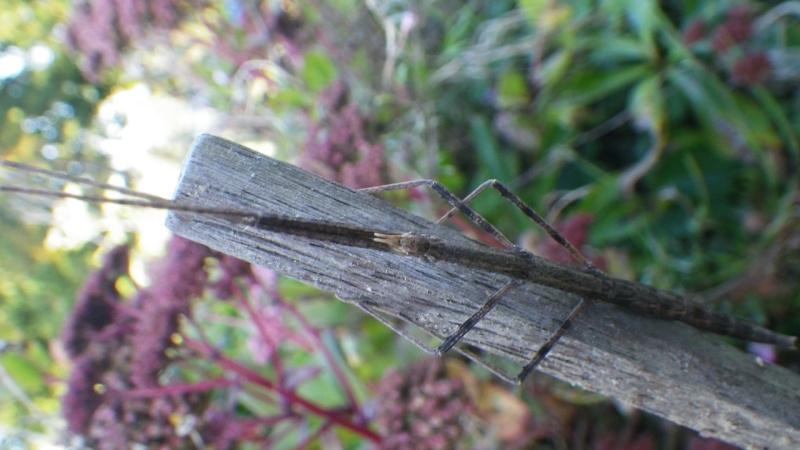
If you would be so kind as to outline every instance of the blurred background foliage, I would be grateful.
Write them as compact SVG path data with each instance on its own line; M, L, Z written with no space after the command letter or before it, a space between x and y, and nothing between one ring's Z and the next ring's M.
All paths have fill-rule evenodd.
M435 178L462 195L490 177L503 181L568 234L595 261L613 275L683 292L701 294L709 306L789 334L800 334L798 203L800 42L799 14L791 2L522 0L515 1L421 2L401 1L89 0L85 2L6 0L0 18L0 137L2 157L135 186L155 169L114 162L146 158L121 144L150 133L151 128L128 134L134 120L124 110L107 107L125 93L146 91L150 98L178 99L183 109L164 112L162 123L184 122L139 147L178 160L198 132L210 132L272 152L307 169L355 188L417 178ZM55 344L81 284L106 248L107 231L67 250L43 245L51 231L51 202L2 197L0 312L3 378L1 422L30 442L39 433L52 435L69 366ZM541 377L521 388L521 395L504 396L489 376L469 380L505 403L499 412L478 411L485 431L516 407L527 412L511 416L536 426L506 427L490 437L466 433L458 438L472 443L487 439L499 445L605 448L667 448L665 442L687 442L688 434ZM417 357L385 330L312 289L283 280L282 294L302 310L325 307L326 315L313 313L315 327L333 331L326 345L344 349L350 369L358 374L359 398L368 403L387 366L406 366ZM475 208L516 241L558 260L558 251L504 201L489 192L475 200ZM431 218L447 209L424 192L393 199ZM752 345L759 357L798 369L798 356ZM362 435L339 436L347 447L359 447ZM241 340L231 339L230 354L246 356ZM47 182L5 173L8 182ZM141 243L141 238L124 232L124 241ZM293 357L298 368L310 363L306 357ZM597 421L609 409L615 419Z

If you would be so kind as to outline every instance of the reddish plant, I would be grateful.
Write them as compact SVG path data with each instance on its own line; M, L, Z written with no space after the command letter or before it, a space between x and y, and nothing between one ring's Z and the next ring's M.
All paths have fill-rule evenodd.
M213 252L202 246L177 237L170 242L166 258L155 268L153 286L138 291L132 299L122 300L113 285L127 272L127 248L113 250L101 269L88 280L63 336L75 365L68 383L69 389L63 401L64 414L71 432L84 437L92 448L125 448L134 443L146 444L152 448L190 448L208 446L227 449L247 441L267 448L280 440L273 430L317 430L305 436L297 436L297 442L310 442L320 437L333 438L337 428L345 429L368 440L379 441L379 437L367 427L368 422L339 364L323 344L319 334L292 305L284 301L273 285L271 276L256 276L248 264ZM229 357L194 333L184 325L193 321L193 306L207 291L226 295L247 319L240 324L247 330L256 330L252 339L271 350L267 353L266 370L253 370L253 361L242 361ZM322 406L298 393L306 383L315 381L324 370L317 367L292 366L281 358L297 343L302 343L304 351L317 351L322 355L345 397L345 404L334 408ZM260 401L271 414L258 413L239 401L241 395ZM209 262L219 260L217 281L210 281ZM284 320L271 322L270 317L277 312ZM260 307L257 300L268 301ZM286 326L287 321L300 326Z
M318 100L319 108L325 112L323 119L310 125L309 134L302 155L301 167L352 188L362 188L382 185L385 181L386 167L384 157L384 147L376 138L371 120L363 114L357 104L349 100L346 86L342 83L335 83L322 94Z
M424 361L405 373L396 371L386 376L379 387L378 400L380 407L378 423L385 437L382 448L387 450L417 448L430 450L456 448L463 437L467 435L467 416L475 409L462 381L458 379L447 376L443 362L438 358L431 358Z

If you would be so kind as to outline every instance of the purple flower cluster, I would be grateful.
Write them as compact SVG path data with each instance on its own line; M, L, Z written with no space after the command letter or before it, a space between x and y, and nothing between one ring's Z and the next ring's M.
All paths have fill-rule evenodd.
M107 332L116 321L119 305L120 295L115 285L118 278L127 274L129 262L129 252L127 247L119 246L106 255L102 268L96 272L87 280L79 297L72 315L68 319L62 338L68 356L75 358L87 352L90 344L95 341L108 339Z
M413 368L407 373L393 372L384 378L378 392L378 401L381 409L379 413L378 422L384 437L381 449L441 449L460 448L459 442L467 435L465 428L470 414L474 412L473 404L460 380L448 377L442 358L433 358L424 361Z
M103 71L119 64L122 50L143 36L146 29L154 29L167 30L175 26L188 10L201 8L206 2L202 0L88 0L79 5L71 20L67 32L69 44L86 58L81 67L84 74L91 82L98 82Z
M724 52L735 46L743 44L752 36L753 30L753 16L754 11L746 5L741 5L731 9L724 22L717 27L714 32L712 38L712 45L715 50L719 52Z
M346 86L340 81L329 88L318 99L319 109L325 112L323 119L310 126L308 138L305 144L300 165L306 169L355 189L376 186L384 184L386 168L383 145L378 142L378 133L372 129L372 122L363 115L359 106L349 100Z
M151 289L141 290L128 302L123 302L114 286L118 279L127 273L128 249L123 246L113 250L105 260L102 268L90 277L80 295L75 309L68 321L63 334L66 350L75 363L68 384L69 389L63 400L63 412L71 432L87 437L94 448L122 448L120 442L169 442L180 437L175 435L174 418L197 410L202 396L196 393L148 398L126 399L123 393L159 386L159 376L170 363L166 350L175 346L173 336L178 333L179 318L190 314L190 299L202 294L207 278L204 259L211 255L207 248L176 237L170 242L167 258L155 273L156 278Z
M325 347L319 334L293 305L283 301L272 278L253 271L250 265L231 257L217 254L202 246L180 238L174 238L169 244L166 258L153 268L152 287L140 290L130 299L123 299L115 287L117 280L127 273L128 249L121 247L111 252L101 269L87 281L63 335L67 351L74 363L63 402L63 412L71 434L82 436L89 447L100 449L130 448L135 443L151 448L233 448L245 441L267 449L285 437L271 435L276 426L302 434L312 426L309 417L322 418L326 424L304 438L309 441L337 435L336 427L345 428L375 442L380 438L367 427L367 421L343 370L337 367L337 361ZM258 345L269 347L265 373L251 369L256 364L234 360L206 341L194 339L180 327L187 319L193 322L192 305L206 294L214 292L219 300L229 300L250 321L225 318L226 323L238 323L237 334L251 334ZM317 367L292 365L280 358L300 347L305 351L319 351L348 399L346 404L333 409L318 405L296 393L304 383L316 379L322 371ZM245 393L248 399L259 399L266 404L255 411L237 401L238 393ZM264 305L253 302L255 298L268 302ZM258 415L263 409L275 413ZM214 282L208 272L214 269Z
M201 296L205 288L208 277L204 260L212 254L206 247L181 238L172 238L167 249L167 257L154 271L159 275L149 289L140 291L134 302L137 306L139 316L134 333L135 344L132 356L131 380L136 387L141 388L158 386L158 374L169 362L165 352L169 348L174 346L173 338L179 331L179 320L181 316L190 316L190 300Z

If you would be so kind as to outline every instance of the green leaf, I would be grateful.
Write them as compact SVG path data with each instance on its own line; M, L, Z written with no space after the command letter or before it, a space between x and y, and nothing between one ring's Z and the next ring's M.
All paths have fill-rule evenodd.
M472 3L468 3L457 9L456 17L451 17L448 22L449 26L445 27L446 33L443 42L443 50L441 56L445 59L457 58L464 50L464 48L473 36L476 18L481 16Z
M565 83L560 90L552 95L558 95L557 102L575 106L586 106L626 87L637 80L648 75L653 69L648 65L635 65L627 67L600 73L587 70Z
M701 67L690 66L667 71L667 79L681 91L709 130L714 130L720 139L716 148L729 154L734 151L729 145L732 133L739 138L756 157L760 159L770 184L774 186L775 180L771 178L776 172L770 166L769 154L764 150L778 144L778 139L769 122L760 107L742 95L734 92L724 83Z
M629 108L635 123L640 128L654 131L659 134L663 133L665 124L665 102L662 89L662 81L659 76L655 75L640 81L632 92L629 103Z
M800 144L796 133L790 119L772 94L761 86L756 86L752 88L752 93L758 102L759 109L766 113L778 129L785 141L785 143L796 162L800 157Z
M498 103L501 108L508 109L516 109L525 106L530 100L530 93L524 76L517 72L507 72L500 80L498 91Z
M545 89L562 81L573 61L573 52L568 50L558 50L544 59L538 69L534 74L537 84Z
M637 33L642 40L651 40L659 21L659 11L657 2L653 0L629 0L625 2L625 13L628 21L632 27Z
M552 2L548 0L519 0L518 4L524 16L527 20L538 32L547 33L557 28L571 19L574 14L572 7L556 2Z
M652 54L650 46L638 39L634 39L629 37L608 37L600 39L587 39L580 44L591 52L589 55L590 61L595 64L604 65L639 62L651 59Z
M270 98L270 108L277 111L282 111L286 109L308 107L313 103L312 98L307 91L291 88L287 88L280 90Z
M485 171L490 176L482 178L494 178L502 180L510 180L513 176L513 172L508 165L508 160L504 158L499 149L494 135L490 127L485 118L476 115L471 118L470 123L470 129L476 150L480 165L484 167Z
M40 371L30 362L22 356L14 353L6 352L0 358L0 363L9 375L20 387L29 392L36 392L44 388L44 379Z
M550 0L519 0L518 3L520 9L527 20L532 26L536 26L540 18L546 11Z
M309 89L313 93L319 93L332 84L338 77L338 71L332 60L322 53L314 52L308 52L305 57L305 65L301 77Z

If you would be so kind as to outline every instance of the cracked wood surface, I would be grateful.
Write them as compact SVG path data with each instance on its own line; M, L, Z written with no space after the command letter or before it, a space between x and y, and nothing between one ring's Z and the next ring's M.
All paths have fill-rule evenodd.
M800 449L800 377L782 367L757 364L754 356L743 353L715 336L676 322L641 317L604 304L593 303L578 317L538 370L575 385L617 399L713 437L748 448ZM169 213L168 228L179 235L333 293L342 301L375 309L441 337L451 333L506 281L503 277L449 264L266 232L215 218L182 213ZM328 220L390 232L415 232L480 246L454 231L392 206L376 198L335 184L287 163L276 161L232 142L204 134L195 143L175 195L176 200L198 205L243 209ZM529 283L508 296L461 341L492 355L515 362L517 372L577 301L573 295Z

